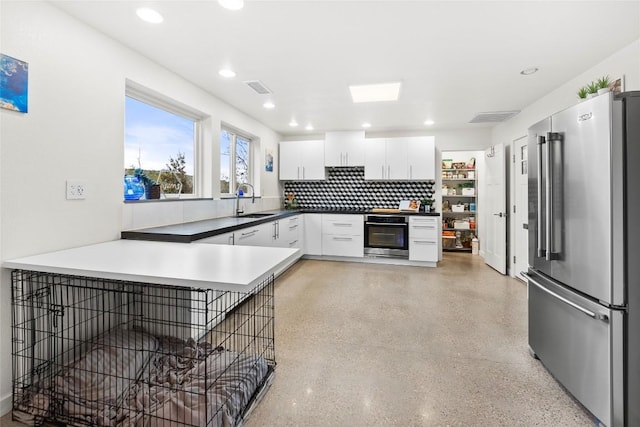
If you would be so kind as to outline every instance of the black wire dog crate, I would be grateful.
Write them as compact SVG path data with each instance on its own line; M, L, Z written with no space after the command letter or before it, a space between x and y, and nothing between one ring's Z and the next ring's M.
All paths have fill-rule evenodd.
M71 425L128 426L231 426L240 425L272 381L275 364L274 333L274 279L272 275L249 293L178 287L18 270L12 272L12 303L13 419L31 425L51 423Z

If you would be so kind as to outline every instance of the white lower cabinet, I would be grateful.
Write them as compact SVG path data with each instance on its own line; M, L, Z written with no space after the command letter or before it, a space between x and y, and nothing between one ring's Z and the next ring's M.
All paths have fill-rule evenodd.
M439 229L440 217L409 217L409 261L418 261L437 262L439 259L439 239L440 233Z
M322 214L311 214L307 213L303 215L304 224L303 229L303 249L304 254L318 256L322 255Z
M273 240L272 235L273 226L271 222L257 225L244 228L235 232L235 245L254 246L274 246L272 243Z
M221 244L228 245L234 245L234 238L235 236L233 232L226 233L217 235L195 241L197 243Z
M275 246L289 248L301 248L302 244L301 240L302 236L302 215L295 215L273 222L273 226Z
M362 215L346 215L322 214L322 255L334 256L357 257L364 257L364 219Z

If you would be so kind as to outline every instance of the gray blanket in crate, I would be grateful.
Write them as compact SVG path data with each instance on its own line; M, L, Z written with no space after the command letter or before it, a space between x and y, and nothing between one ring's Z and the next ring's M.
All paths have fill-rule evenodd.
M161 426L168 425L217 426L234 426L268 371L267 362L260 356L244 355L218 348L214 349L208 344L197 344L192 340L185 341L170 337L156 337L139 331L119 330L100 337L83 357L68 366L54 379L55 390L44 390L33 396L22 409L34 415L46 418L56 418L48 395L64 402L61 408L65 419L71 418L90 425L117 426Z

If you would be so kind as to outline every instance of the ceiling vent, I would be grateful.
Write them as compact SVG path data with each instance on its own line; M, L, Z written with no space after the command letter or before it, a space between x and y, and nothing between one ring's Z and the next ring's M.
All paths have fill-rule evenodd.
M521 111L517 110L515 111L486 112L479 113L468 122L470 123L495 123L502 122L514 116Z
M264 83L258 80L254 80L252 81L245 81L244 83L246 84L259 94L271 94L272 92Z

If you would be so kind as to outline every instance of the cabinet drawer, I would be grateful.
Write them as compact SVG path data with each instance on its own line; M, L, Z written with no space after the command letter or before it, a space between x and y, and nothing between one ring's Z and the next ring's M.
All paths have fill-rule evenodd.
M414 261L423 261L438 262L438 244L437 237L431 238L414 238L410 237L409 242L409 260Z
M364 257L364 247L363 249L364 240L362 235L358 236L344 235L327 235L323 235L322 248L322 255L353 257Z
M212 236L207 238L196 240L195 243L219 244L230 245L234 245L234 232Z
M409 238L432 238L435 240L438 236L438 222L439 218L410 218L409 234Z
M363 236L363 217L360 215L323 215L322 229L323 235L342 235Z

